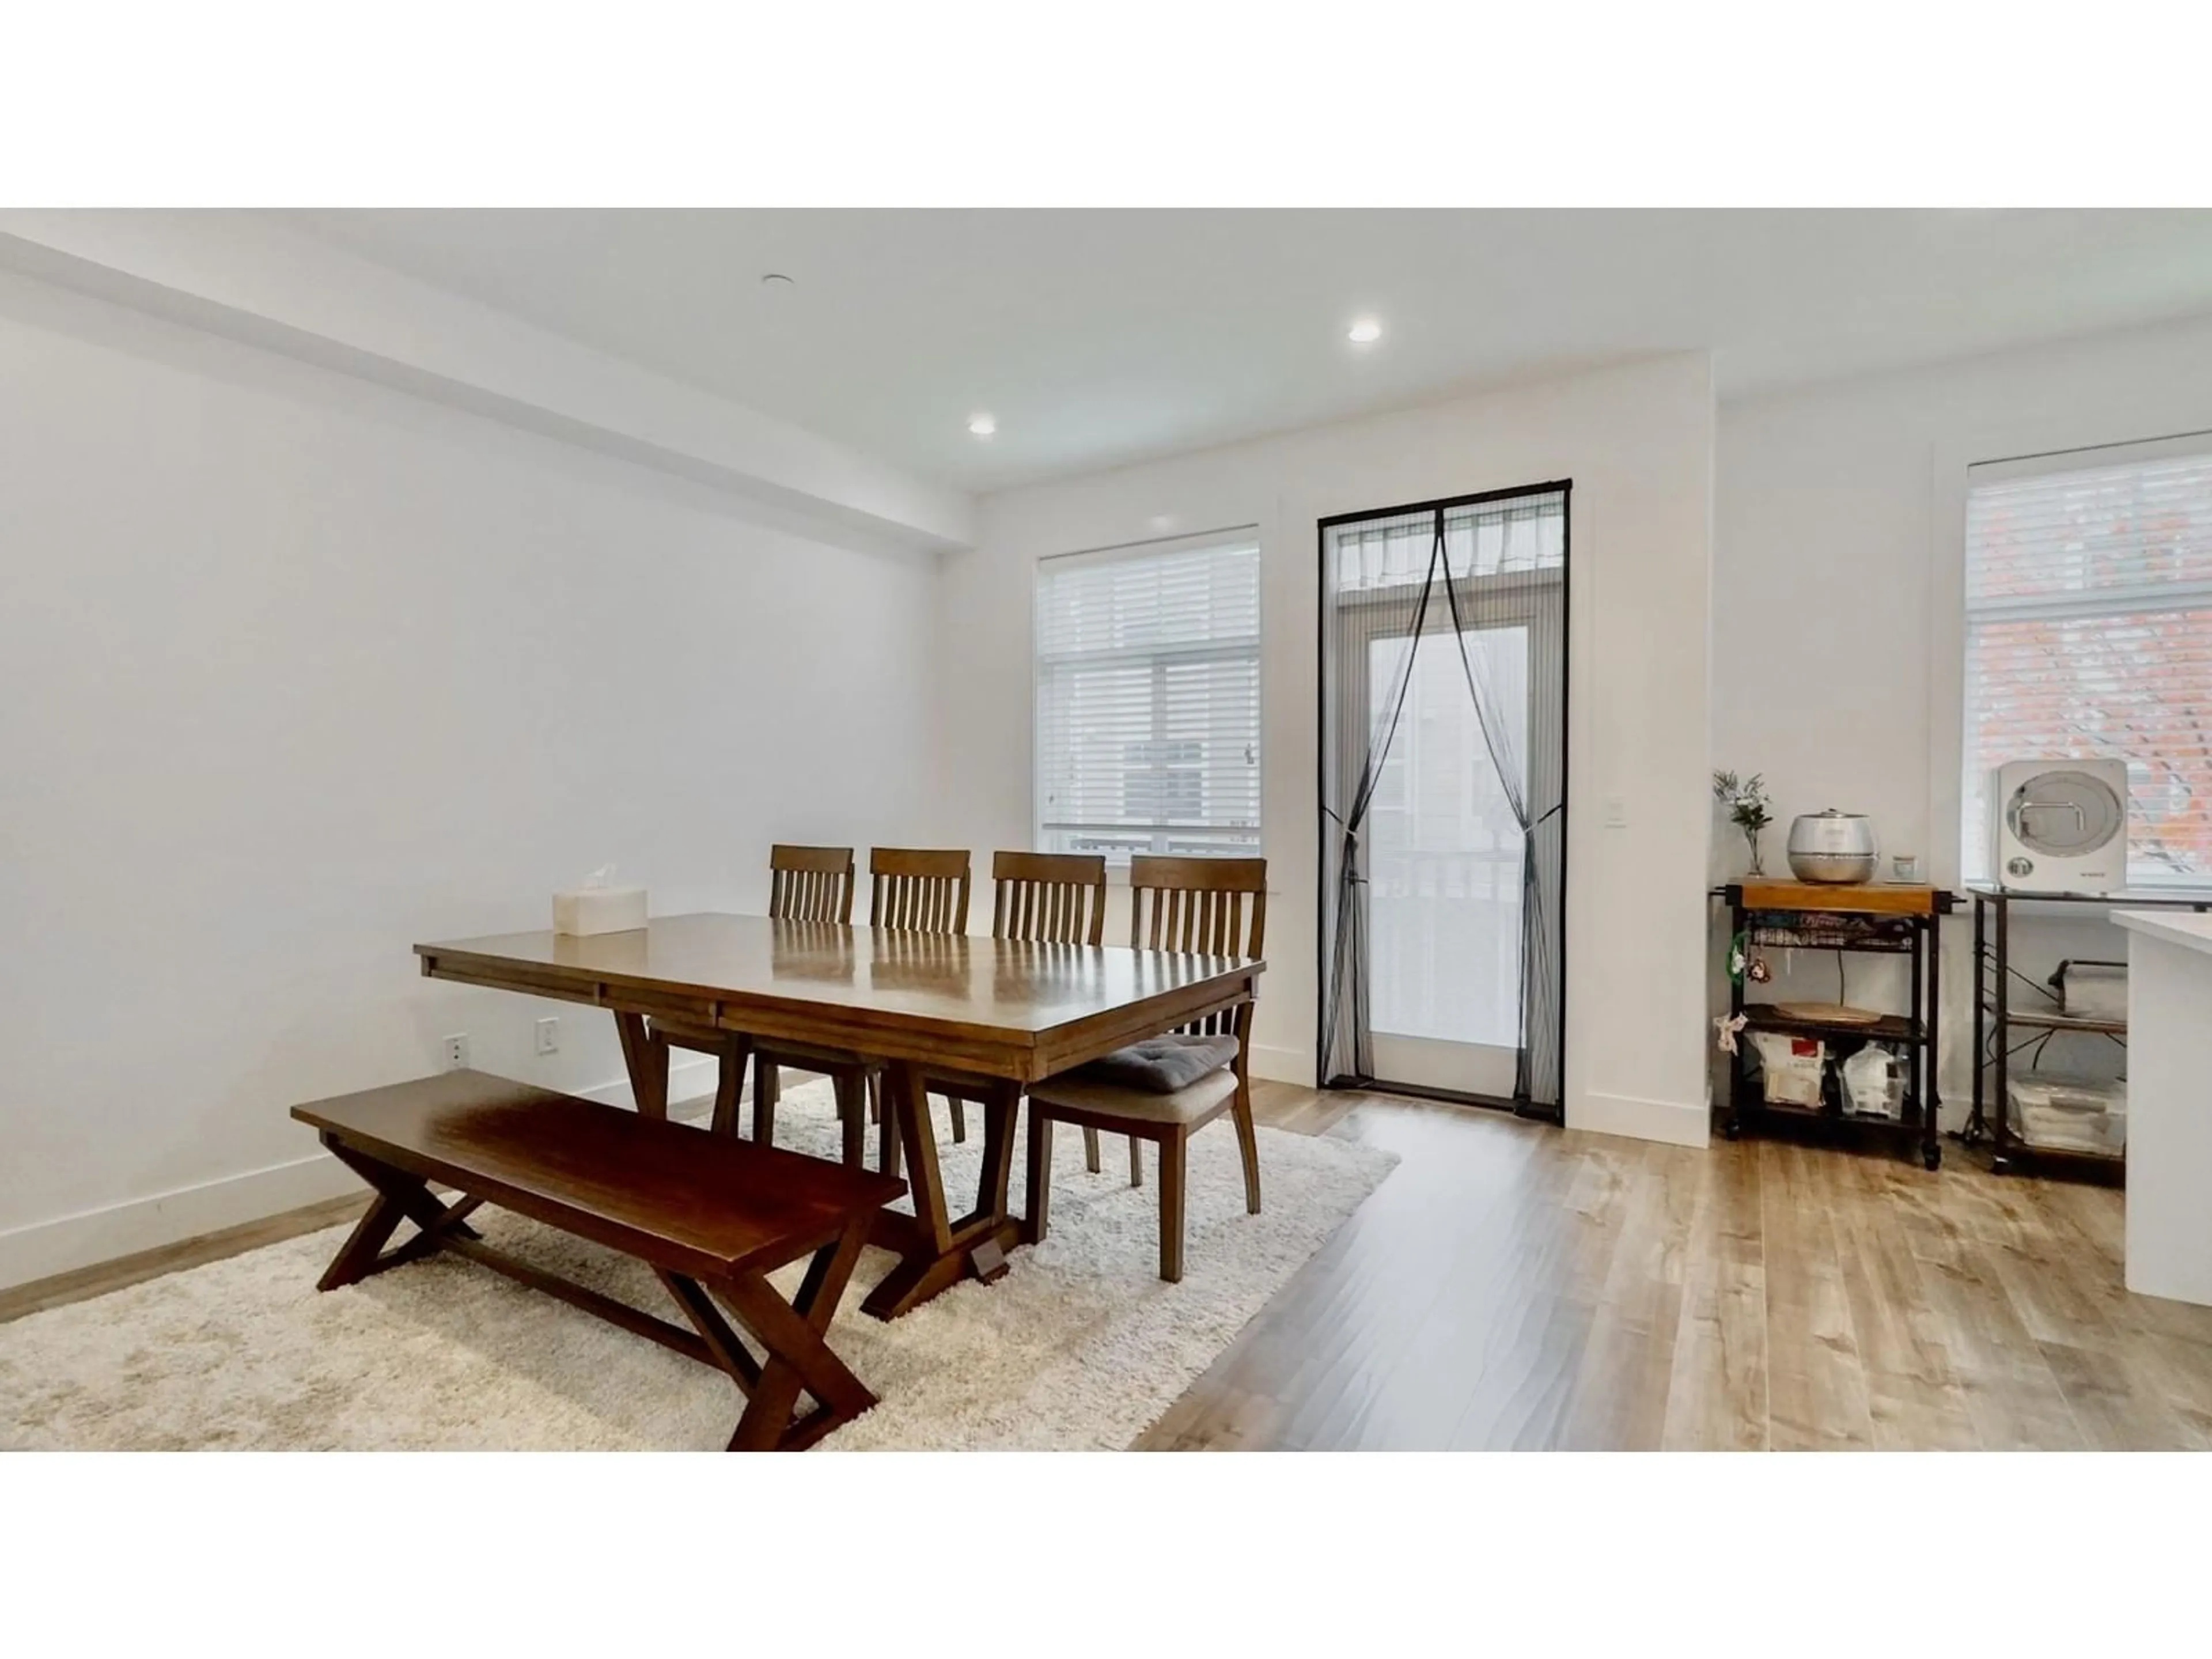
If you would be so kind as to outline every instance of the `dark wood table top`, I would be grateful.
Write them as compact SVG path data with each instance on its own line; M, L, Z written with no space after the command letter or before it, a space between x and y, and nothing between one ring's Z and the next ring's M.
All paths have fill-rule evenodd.
M961 1064L1031 1081L1137 1036L1171 1028L1188 1014L1249 994L1264 961L974 936L928 934L709 912L653 919L644 929L582 937L538 931L415 946L426 975L638 1012L695 1019L760 1035L837 1042L884 1057Z

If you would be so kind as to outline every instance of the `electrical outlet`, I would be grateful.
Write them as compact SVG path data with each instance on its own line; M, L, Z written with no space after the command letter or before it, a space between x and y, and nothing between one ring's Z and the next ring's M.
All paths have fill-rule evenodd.
M1603 827L1609 829L1620 829L1628 827L1629 819L1628 805L1625 796L1607 796L1604 801Z
M442 1048L444 1068L449 1071L468 1068L469 1063L469 1038L466 1033L450 1034L442 1039Z
M538 1019L535 1024L535 1052L542 1056L557 1053L559 1048L558 1017L549 1017Z

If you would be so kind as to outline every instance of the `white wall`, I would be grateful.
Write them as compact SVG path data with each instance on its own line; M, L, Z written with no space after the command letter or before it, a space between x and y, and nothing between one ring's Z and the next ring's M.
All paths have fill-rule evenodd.
M940 835L977 849L1029 846L1031 835L1031 599L1035 561L1045 556L1235 526L1258 525L1263 550L1264 842L1272 885L1267 974L1255 1031L1255 1070L1300 1082L1313 1079L1316 989L1317 520L1334 514L1561 478L1572 479L1567 1116L1571 1125L1704 1144L1702 961L1707 847L1706 638L1714 414L1709 368L1701 357L1672 357L1430 408L1337 424L984 499L976 550L945 555L939 620L948 645L940 708ZM1607 799L1625 804L1626 828L1601 829Z
M349 1188L284 1111L293 1102L434 1070L439 1037L466 1030L479 1066L569 1089L615 1085L622 1066L605 1014L422 981L409 948L416 940L544 925L551 889L611 859L650 885L655 911L760 906L769 841L906 839L927 785L927 629L935 576L926 554L861 552L760 526L729 495L30 280L0 275L0 1285L193 1234ZM562 1052L542 1060L531 1051L532 1021L558 1014Z
M1765 773L1776 793L1778 827L1768 833L1769 869L1784 869L1780 849L1791 817L1831 805L1872 814L1886 851L1919 851L1939 881L1958 878L1959 581L1965 465L1976 459L2212 428L2212 319L2087 337L2060 343L1723 404L1720 410L1714 580L1714 764ZM1966 1085L1967 922L1949 924L1947 1094ZM2040 921L2025 945L2039 970L2061 954L2124 956L2115 932ZM1833 996L1833 958L1801 962L1808 988ZM1885 964L1853 965L1852 997L1878 993ZM1716 872L1741 871L1740 842L1717 837Z

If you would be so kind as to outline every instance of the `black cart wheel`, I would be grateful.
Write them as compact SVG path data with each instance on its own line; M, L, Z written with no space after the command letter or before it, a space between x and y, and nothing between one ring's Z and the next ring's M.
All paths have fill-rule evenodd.
M1723 1131L1724 1139L1731 1142L1735 1141L1741 1137L1741 1124L1733 1119L1723 1123Z
M1942 1160L1942 1150L1940 1146L1933 1146L1923 1149L1923 1160L1924 1167L1928 1171L1934 1172L1939 1169Z

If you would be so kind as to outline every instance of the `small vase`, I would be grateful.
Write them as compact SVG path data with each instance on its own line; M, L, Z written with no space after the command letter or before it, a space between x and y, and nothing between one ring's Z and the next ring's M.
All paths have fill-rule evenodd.
M1764 876L1763 861L1758 831L1746 830L1744 835L1749 850L1750 862L1747 874L1753 877Z

